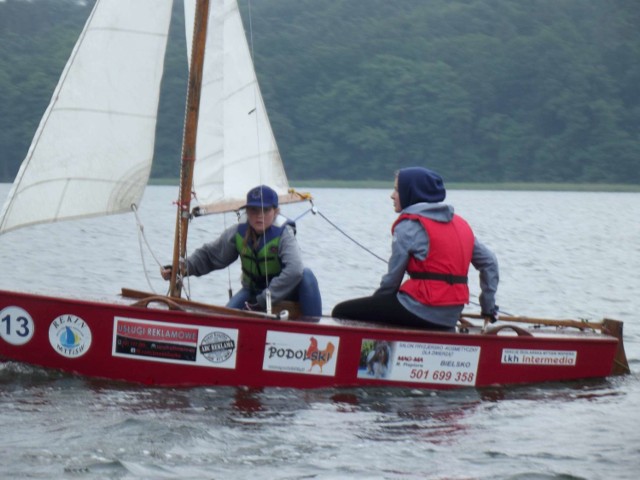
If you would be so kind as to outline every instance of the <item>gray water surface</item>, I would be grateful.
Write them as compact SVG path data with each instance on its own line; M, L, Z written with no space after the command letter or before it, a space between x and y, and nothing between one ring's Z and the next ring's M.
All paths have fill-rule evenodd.
M0 364L0 478L137 479L343 479L635 479L640 465L640 299L640 193L449 191L447 200L470 222L478 238L496 251L502 271L497 303L509 314L554 318L617 319L625 321L625 343L633 375L589 382L446 392L399 389L248 390L236 388L156 389L79 378L11 363ZM164 292L167 284L159 278L156 260L146 250L142 261L134 215L119 216L39 226L0 236L0 289L95 299L114 299L122 287ZM350 241L320 216L307 213L308 204L286 206L283 213L298 220L298 237L307 264L314 270L320 282L326 314L340 300L373 293L386 265ZM377 255L388 257L394 213L388 190L314 189L315 203L321 213ZM169 263L172 250L175 188L149 187L139 211L145 234L159 263ZM230 282L233 290L239 285L239 265L188 282L194 300L225 303ZM199 218L191 227L189 251L216 236L236 219L231 215ZM477 301L478 286L471 281L472 299ZM0 198L4 198L9 185L0 185Z

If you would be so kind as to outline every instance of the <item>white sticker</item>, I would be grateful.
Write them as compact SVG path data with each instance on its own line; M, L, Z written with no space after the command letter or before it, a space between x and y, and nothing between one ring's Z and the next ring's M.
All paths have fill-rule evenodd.
M502 354L502 364L508 364L531 365L546 366L575 366L577 358L577 351L536 350L522 349L503 349Z
M268 331L266 341L263 362L263 370L329 376L335 376L340 337L292 333L273 331Z
M92 341L92 336L90 328L82 318L72 314L64 314L54 319L50 325L49 332L49 336L50 344L57 353L68 358L76 358L85 354L90 348Z
M34 335L35 325L29 313L20 307L12 306L8 306L0 311L0 337L5 341L13 345L19 346L28 343Z
M417 343L400 341L395 342L364 339L361 346L361 361L358 372L358 378L376 378L393 381L474 386L476 382L478 364L480 353L480 346Z

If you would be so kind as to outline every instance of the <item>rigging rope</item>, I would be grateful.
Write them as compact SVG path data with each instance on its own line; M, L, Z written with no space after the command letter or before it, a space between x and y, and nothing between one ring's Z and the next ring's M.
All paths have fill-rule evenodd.
M314 207L309 210L315 214L317 213L319 215L332 226L343 235L361 248L369 253L378 259L385 263L389 262L383 258L379 256L369 249L360 243L352 237L330 220L323 214ZM297 218L300 218L308 213L308 211L302 215Z
M231 297L232 299L233 293L231 282L231 277L230 264L226 267L228 279L228 295L230 301ZM227 219L226 214L222 214L223 218L224 230L225 232L227 229Z
M158 259L153 252L148 241L144 232L144 226L141 221L138 214L137 206L135 203L131 203L131 208L134 213L136 221L138 233L138 240L140 253L144 274L149 287L154 294L157 293L153 287L150 280L144 259L143 240L146 245L153 258L161 269L162 265Z
M262 150L260 144L260 132L258 120L258 93L257 78L253 80L256 84L254 91L254 108L248 112L248 115L253 115L255 120L257 146L259 154L258 163L260 167L262 159ZM272 314L271 291L269 287L269 279L267 265L267 257L265 254L264 261L265 282L266 286L265 290L266 300L266 314ZM250 54L252 62L255 65L252 17L251 0L248 1L249 32ZM264 183L262 179L262 168L259 169L260 185ZM264 203L261 208L262 218L265 218ZM258 234L257 245L259 247L260 236ZM265 231L263 231L264 240L266 241ZM261 191L261 198L263 198L263 194Z
M138 208L136 204L132 202L131 209L135 216L138 234L138 239L140 255L142 265L146 281L152 293L157 294L157 290L153 287L145 261L143 243L153 258L156 264L161 269L165 267L160 261L154 252L145 234L143 224L138 213ZM186 298L190 299L189 287L188 283L183 286ZM181 274L178 280L182 282L184 278ZM168 289L166 296L170 293ZM188 282L188 275L187 278L187 282Z

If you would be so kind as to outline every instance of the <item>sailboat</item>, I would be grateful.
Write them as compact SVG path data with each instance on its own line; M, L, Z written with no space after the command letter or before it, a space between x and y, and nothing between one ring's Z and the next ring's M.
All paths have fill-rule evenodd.
M442 389L588 379L630 373L623 346L622 323L608 318L598 322L511 317L494 325L485 325L480 315L464 314L455 333L376 325L333 318L289 318L283 313L246 312L183 299L179 274L190 220L200 214L236 210L243 204L246 191L257 184L268 184L278 192L283 203L306 197L290 189L261 95L236 0L185 0L185 16L190 64L171 285L166 297L124 288L117 302L98 302L0 290L0 359L92 377L157 386L196 386L217 385L308 388L373 386ZM0 215L0 234L35 224L127 212L139 203L150 174L163 63L173 2L153 0L97 0L67 64Z

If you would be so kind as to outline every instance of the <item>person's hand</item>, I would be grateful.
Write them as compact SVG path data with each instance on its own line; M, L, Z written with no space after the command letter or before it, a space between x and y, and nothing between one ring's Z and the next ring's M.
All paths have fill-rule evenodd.
M262 309L258 303L255 303L245 302L244 308L242 309L249 311L262 311Z
M161 267L160 271L161 275L164 280L169 280L171 279L172 271L172 265L166 265Z
M493 309L489 312L481 312L481 314L485 320L491 323L494 323L499 320L499 309L498 305L495 305Z

